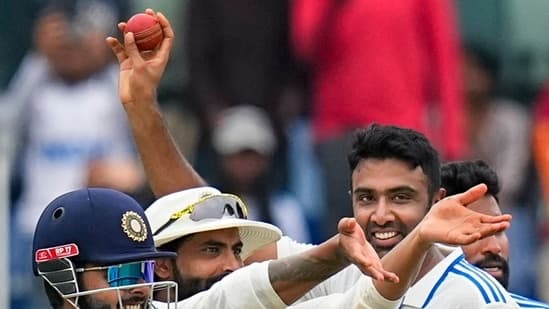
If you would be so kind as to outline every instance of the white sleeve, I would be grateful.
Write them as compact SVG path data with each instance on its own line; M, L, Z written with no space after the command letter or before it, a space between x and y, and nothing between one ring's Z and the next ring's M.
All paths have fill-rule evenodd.
M372 283L371 278L364 276L353 286L353 288L344 293L336 293L325 296L312 299L289 307L293 309L321 308L340 309L356 308L357 309L392 309L396 308L400 305L401 299L390 301L381 296Z
M276 244L277 246L277 257L278 259L303 252L316 246L317 245L310 244L300 243L287 236L283 236L280 240L278 240Z
M237 270L224 278L215 284L209 290L204 291L182 301L178 302L178 309L186 308L201 309L219 308L234 309L243 309L247 308L254 309L274 309L287 307L274 290L271 285L268 274L268 262L255 263Z

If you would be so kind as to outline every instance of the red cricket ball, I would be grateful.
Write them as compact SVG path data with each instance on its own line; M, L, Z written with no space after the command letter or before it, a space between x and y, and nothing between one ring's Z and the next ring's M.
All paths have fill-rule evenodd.
M143 13L139 13L134 15L128 20L126 24L125 33L129 32L133 32L137 46L140 51L146 51L155 49L157 45L161 42L163 38L163 34L162 29L156 17Z

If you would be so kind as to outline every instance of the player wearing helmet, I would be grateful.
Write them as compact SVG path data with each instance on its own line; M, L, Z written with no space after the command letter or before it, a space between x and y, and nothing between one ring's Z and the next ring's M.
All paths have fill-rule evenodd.
M154 283L154 259L174 257L173 253L157 251L154 246L151 230L141 206L129 196L111 189L90 188L70 192L60 196L51 202L44 210L36 227L33 244L33 271L44 279L44 288L53 309L77 308L83 309L136 308L149 308L153 293L158 290L177 291L175 282Z

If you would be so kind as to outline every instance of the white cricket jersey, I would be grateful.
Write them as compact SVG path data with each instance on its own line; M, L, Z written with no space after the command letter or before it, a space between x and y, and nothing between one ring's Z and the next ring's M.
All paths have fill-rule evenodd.
M461 248L456 248L453 252L440 262L422 278L411 287L404 297L402 308L478 308L497 307L498 304L501 308L518 308L518 307L507 291L492 276L480 269L468 263L465 259Z
M369 277L362 275L360 279L354 284L352 288L343 293L335 293L310 299L306 301L300 302L288 307L292 309L318 309L322 308L339 309L347 309L351 308L358 309L397 309L401 303L401 299L399 299L392 301L385 299L376 289Z
M276 293L270 283L268 272L268 262L257 263L244 267L230 274L215 284L209 289L179 302L176 308L208 309L212 308L239 309L275 309L280 308L303 309L316 309L320 308L341 309L355 308L360 309L397 309L401 300L391 301L387 300L380 295L367 277L357 281L346 293L338 293L317 298L291 306L287 306ZM169 308L165 303L153 302L154 308Z
M518 308L518 306L508 293L492 276L468 263L464 258L461 248L458 247L408 290L404 297L403 302L400 308L499 308ZM364 277L356 266L352 265L318 285L303 297L300 301L305 301L309 299L335 293L340 293L351 288L354 282ZM306 250L312 245L300 244L284 236L277 244L279 258Z
M520 308L530 308L535 309L544 308L549 309L549 304L545 303L525 297L517 294L511 293L510 294L512 298L513 298Z
M268 262L263 262L253 264L242 268L228 275L218 282L214 284L211 288L179 302L177 308L208 309L212 308L241 309L249 308L268 309L286 308L287 307L279 297L271 286L268 274ZM155 308L168 308L165 303L154 302Z

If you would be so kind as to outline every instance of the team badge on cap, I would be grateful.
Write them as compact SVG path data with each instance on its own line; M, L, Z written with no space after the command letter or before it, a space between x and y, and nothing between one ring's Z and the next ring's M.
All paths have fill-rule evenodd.
M122 219L122 227L125 234L131 239L135 241L142 242L147 239L147 228L144 220L140 215L133 211L128 211L123 214Z

